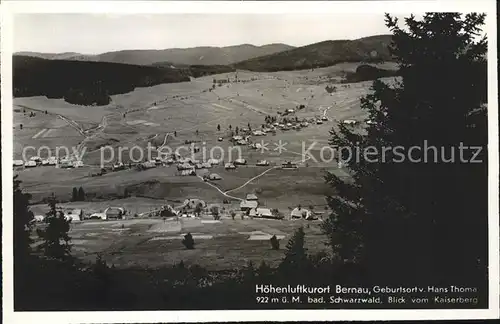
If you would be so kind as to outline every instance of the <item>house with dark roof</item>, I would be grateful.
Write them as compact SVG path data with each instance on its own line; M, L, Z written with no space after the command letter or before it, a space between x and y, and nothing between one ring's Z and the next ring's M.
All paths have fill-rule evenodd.
M257 201L258 199L258 198L254 193L250 193L246 195L246 200L249 201Z

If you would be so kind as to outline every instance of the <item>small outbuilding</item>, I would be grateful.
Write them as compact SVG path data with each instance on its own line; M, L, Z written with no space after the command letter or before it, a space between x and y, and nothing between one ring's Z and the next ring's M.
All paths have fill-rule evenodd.
M45 218L45 215L34 215L33 221L38 222L43 222Z
M24 163L24 167L29 168L36 167L37 165L38 164L34 161L26 161L28 162Z
M87 217L89 218L87 219L96 219L107 220L107 216L106 213L98 212L97 213L93 213Z
M180 173L181 176L194 176L196 175L196 171L193 169L189 169L185 170L181 170Z
M109 207L103 212L106 214L106 218L108 219L113 218L120 219L124 218L124 216L126 212L124 208L120 207Z
M270 218L274 218L272 211L268 208L257 208L250 210L249 216L253 217Z
M236 166L232 163L226 163L224 167L226 167L224 168L228 170L232 169L236 169Z
M297 164L293 163L289 161L282 164L282 169L287 169L285 170L292 169L296 169L298 168Z
M184 170L193 170L194 168L194 166L188 163L181 163L183 164L179 164L178 163L177 168L179 171Z
M260 160L255 164L258 166L269 166L269 161L265 160Z
M257 201L258 199L258 198L254 193L250 193L246 195L246 200L249 201Z
M356 120L346 119L347 120L343 120L342 123L346 125L354 125L358 123Z
M299 207L295 207L297 208L293 209L290 215L290 219L297 218L309 219L313 218L313 215L311 211L305 208Z
M66 220L75 221L81 221L83 217L83 211L80 209L72 209L74 210L66 211L64 212L64 216Z
M13 160L13 166L16 167L24 166L24 161L22 160Z
M246 165L247 163L246 159L236 159L234 162L235 165Z
M219 174L213 173L209 174L207 177L207 179L212 180L221 180L222 178Z
M264 136L267 134L263 131L261 130L257 130L252 133L254 136Z
M206 162L213 166L213 165L217 165L221 162L217 159L210 159Z

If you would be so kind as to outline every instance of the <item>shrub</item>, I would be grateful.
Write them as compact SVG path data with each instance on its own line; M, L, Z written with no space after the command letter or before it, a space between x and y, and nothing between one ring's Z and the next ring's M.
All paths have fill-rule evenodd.
M210 211L215 221L216 220L220 219L220 217L219 208L216 206L214 206L210 208Z
M188 249L194 249L195 243L193 238L191 234L192 233L187 233L182 241L183 245Z
M279 241L276 236L277 235L273 235L270 239L271 246L273 250L279 250L280 246Z
M275 208L276 209L271 209L271 212L274 218L280 219L284 219L284 214L277 209Z
M258 276L262 278L269 277L272 273L273 270L272 269L265 261L262 261L257 271Z

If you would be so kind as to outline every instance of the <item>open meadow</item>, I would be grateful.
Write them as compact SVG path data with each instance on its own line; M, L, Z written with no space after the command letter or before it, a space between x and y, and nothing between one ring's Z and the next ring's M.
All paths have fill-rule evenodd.
M294 230L303 225L306 236L305 247L312 253L326 250L325 239L319 228L319 221L306 221L302 220L286 221L263 219L236 219L224 218L218 221L206 218L196 219L187 218L162 220L145 218L111 221L86 221L72 224L70 233L73 254L83 260L94 262L98 253L109 263L116 267L147 266L153 268L178 264L181 260L187 265L197 264L207 269L218 270L243 267L251 261L257 267L263 260L270 265L276 266L283 259L283 252L287 242ZM195 244L195 249L185 249L182 243L183 236L188 232L192 234ZM280 241L280 250L272 250L269 240L274 234Z

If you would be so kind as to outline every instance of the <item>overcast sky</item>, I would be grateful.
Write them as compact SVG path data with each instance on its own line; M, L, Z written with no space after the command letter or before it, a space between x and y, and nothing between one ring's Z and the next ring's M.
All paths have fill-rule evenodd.
M354 39L366 36L390 33L384 23L384 15L364 14L349 15L341 14L334 15L330 14L283 15L269 14L203 14L113 15L81 14L19 14L14 17L14 51L31 51L55 53L66 52L77 52L85 54L93 54L126 49L152 49L181 48L201 46L227 46L247 43L257 45L273 43L284 43L294 46L301 46L325 40L344 39Z

